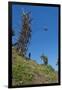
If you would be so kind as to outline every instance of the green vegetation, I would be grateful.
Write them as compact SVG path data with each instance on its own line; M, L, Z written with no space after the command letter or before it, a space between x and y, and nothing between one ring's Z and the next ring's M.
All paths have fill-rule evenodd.
M42 61L43 59L44 64L47 65L48 63L48 57L44 55L43 55L39 58L41 58Z
M57 73L50 65L37 64L34 60L27 60L26 58L19 55L17 54L19 53L17 53L15 48L12 48L12 84L13 86L20 85L24 85L39 84L43 84L48 83L46 84L51 83L57 83L58 82Z

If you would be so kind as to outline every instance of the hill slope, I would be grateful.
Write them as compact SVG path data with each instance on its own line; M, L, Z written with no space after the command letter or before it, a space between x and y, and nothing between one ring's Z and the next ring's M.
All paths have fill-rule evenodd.
M13 86L20 85L25 85L38 84L53 83L57 83L58 81L57 74L53 68L49 65L46 66L41 64L37 64L34 60L26 60L26 58L19 56L16 51L15 48L12 48L12 84Z

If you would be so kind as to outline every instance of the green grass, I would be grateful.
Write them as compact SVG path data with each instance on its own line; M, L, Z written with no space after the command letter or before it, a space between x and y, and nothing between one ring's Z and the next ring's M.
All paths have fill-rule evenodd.
M18 54L15 49L14 47L12 50L12 84L13 86L20 85L36 84L40 84L51 83L56 83L57 81L57 74L53 68L49 65L46 65L38 64L33 60L25 60L27 59L23 57L18 55Z

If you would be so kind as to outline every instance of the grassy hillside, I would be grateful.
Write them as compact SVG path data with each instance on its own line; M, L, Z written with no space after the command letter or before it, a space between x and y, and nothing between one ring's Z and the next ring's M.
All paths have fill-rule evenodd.
M38 84L53 83L57 83L58 81L57 76L57 72L55 72L55 70L49 65L46 66L41 64L37 64L34 60L26 60L26 58L19 56L16 52L15 48L13 48L12 51L12 84L13 86L20 85L25 85Z

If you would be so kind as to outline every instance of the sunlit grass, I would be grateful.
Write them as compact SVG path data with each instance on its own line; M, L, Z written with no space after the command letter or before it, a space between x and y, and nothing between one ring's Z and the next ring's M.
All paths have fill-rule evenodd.
M21 56L17 54L19 53L17 53L15 48L13 48L12 51L12 85L22 85L33 84L38 83L36 84L43 83L50 83L55 82L53 83L57 82L57 79L55 71L50 65L46 65L38 64L34 61L32 60L25 60L27 59ZM39 79L39 76L41 80L39 81L38 77ZM43 79L45 80L42 80Z

